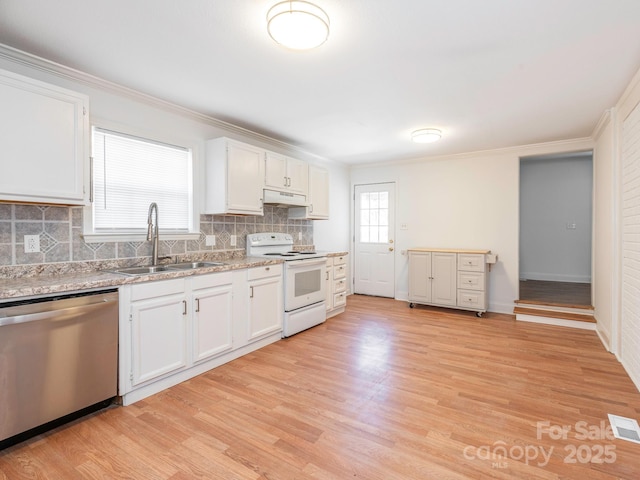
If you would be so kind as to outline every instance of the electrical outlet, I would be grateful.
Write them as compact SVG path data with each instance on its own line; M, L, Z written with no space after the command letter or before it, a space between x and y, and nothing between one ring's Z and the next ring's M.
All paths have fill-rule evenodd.
M230 246L235 247L237 244L237 239L236 235L231 235L230 238Z
M302 238L302 232L298 232L298 240L300 240L301 242Z
M408 230L408 224L406 223L401 223L400 226L400 230Z
M40 240L39 235L24 235L24 249L25 253L35 253L40 252Z
M206 235L205 238L205 245L208 246L215 246L216 244L216 240L215 235Z

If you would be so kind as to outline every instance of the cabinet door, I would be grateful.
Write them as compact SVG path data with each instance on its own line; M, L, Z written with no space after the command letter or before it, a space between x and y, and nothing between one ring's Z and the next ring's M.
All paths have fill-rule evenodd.
M329 219L329 174L328 170L314 166L310 166L309 169L309 213L308 218L313 219Z
M284 313L283 304L282 277L280 275L249 281L249 340L257 339L263 336L277 331L282 330Z
M262 198L263 192L264 169L263 150L257 148L250 145L229 141L227 147L227 209L228 213L263 214Z
M132 385L136 385L186 367L187 363L186 347L187 305L184 295L171 295L133 303L131 304L132 352Z
M307 163L303 161L291 158L287 158L287 175L289 180L288 182L289 190L294 193L302 194L307 196L309 194L308 190L309 178L309 168Z
M432 275L433 279L432 288L432 303L440 305L456 305L457 301L456 280L456 273L457 257L455 253L446 253L432 252Z
M81 205L88 203L88 179L89 144L88 97L84 95L8 72L0 70L0 149L3 159L0 177L0 200Z
M432 298L431 291L431 264L432 252L415 252L411 251L409 254L409 300L424 303L430 303Z
M325 288L326 296L325 298L326 310L331 310L333 307L333 298L334 294L333 283L334 283L332 262L328 259L327 264L325 278Z
M232 284L193 291L192 296L193 326L192 335L193 355L192 359L194 363L213 357L232 348Z
M272 152L266 152L265 159L265 186L280 190L286 189L289 182L289 178L287 170L287 158L283 155Z

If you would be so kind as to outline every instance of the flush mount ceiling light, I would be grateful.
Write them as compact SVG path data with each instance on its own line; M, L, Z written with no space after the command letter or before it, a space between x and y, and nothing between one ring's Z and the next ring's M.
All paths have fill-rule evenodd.
M327 40L329 33L329 17L321 8L310 2L299 0L277 2L267 13L267 29L269 34L275 42L288 48L299 50L312 49L322 44Z
M431 128L429 129L421 129L413 131L411 135L412 140L416 143L432 143L441 139L442 133L440 130Z

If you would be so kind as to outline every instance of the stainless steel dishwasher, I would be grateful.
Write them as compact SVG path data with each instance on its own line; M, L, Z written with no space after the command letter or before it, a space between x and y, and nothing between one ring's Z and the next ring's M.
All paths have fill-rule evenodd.
M116 290L47 297L33 300L0 304L0 448L16 443L35 434L93 410L106 406L117 394L118 330L118 294Z

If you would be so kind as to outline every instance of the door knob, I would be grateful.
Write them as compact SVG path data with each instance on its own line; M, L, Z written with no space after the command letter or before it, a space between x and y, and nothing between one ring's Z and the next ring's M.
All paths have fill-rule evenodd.
M389 242L390 244L394 243L393 239L390 239Z
M393 247L389 247L389 251L391 252L395 249Z

